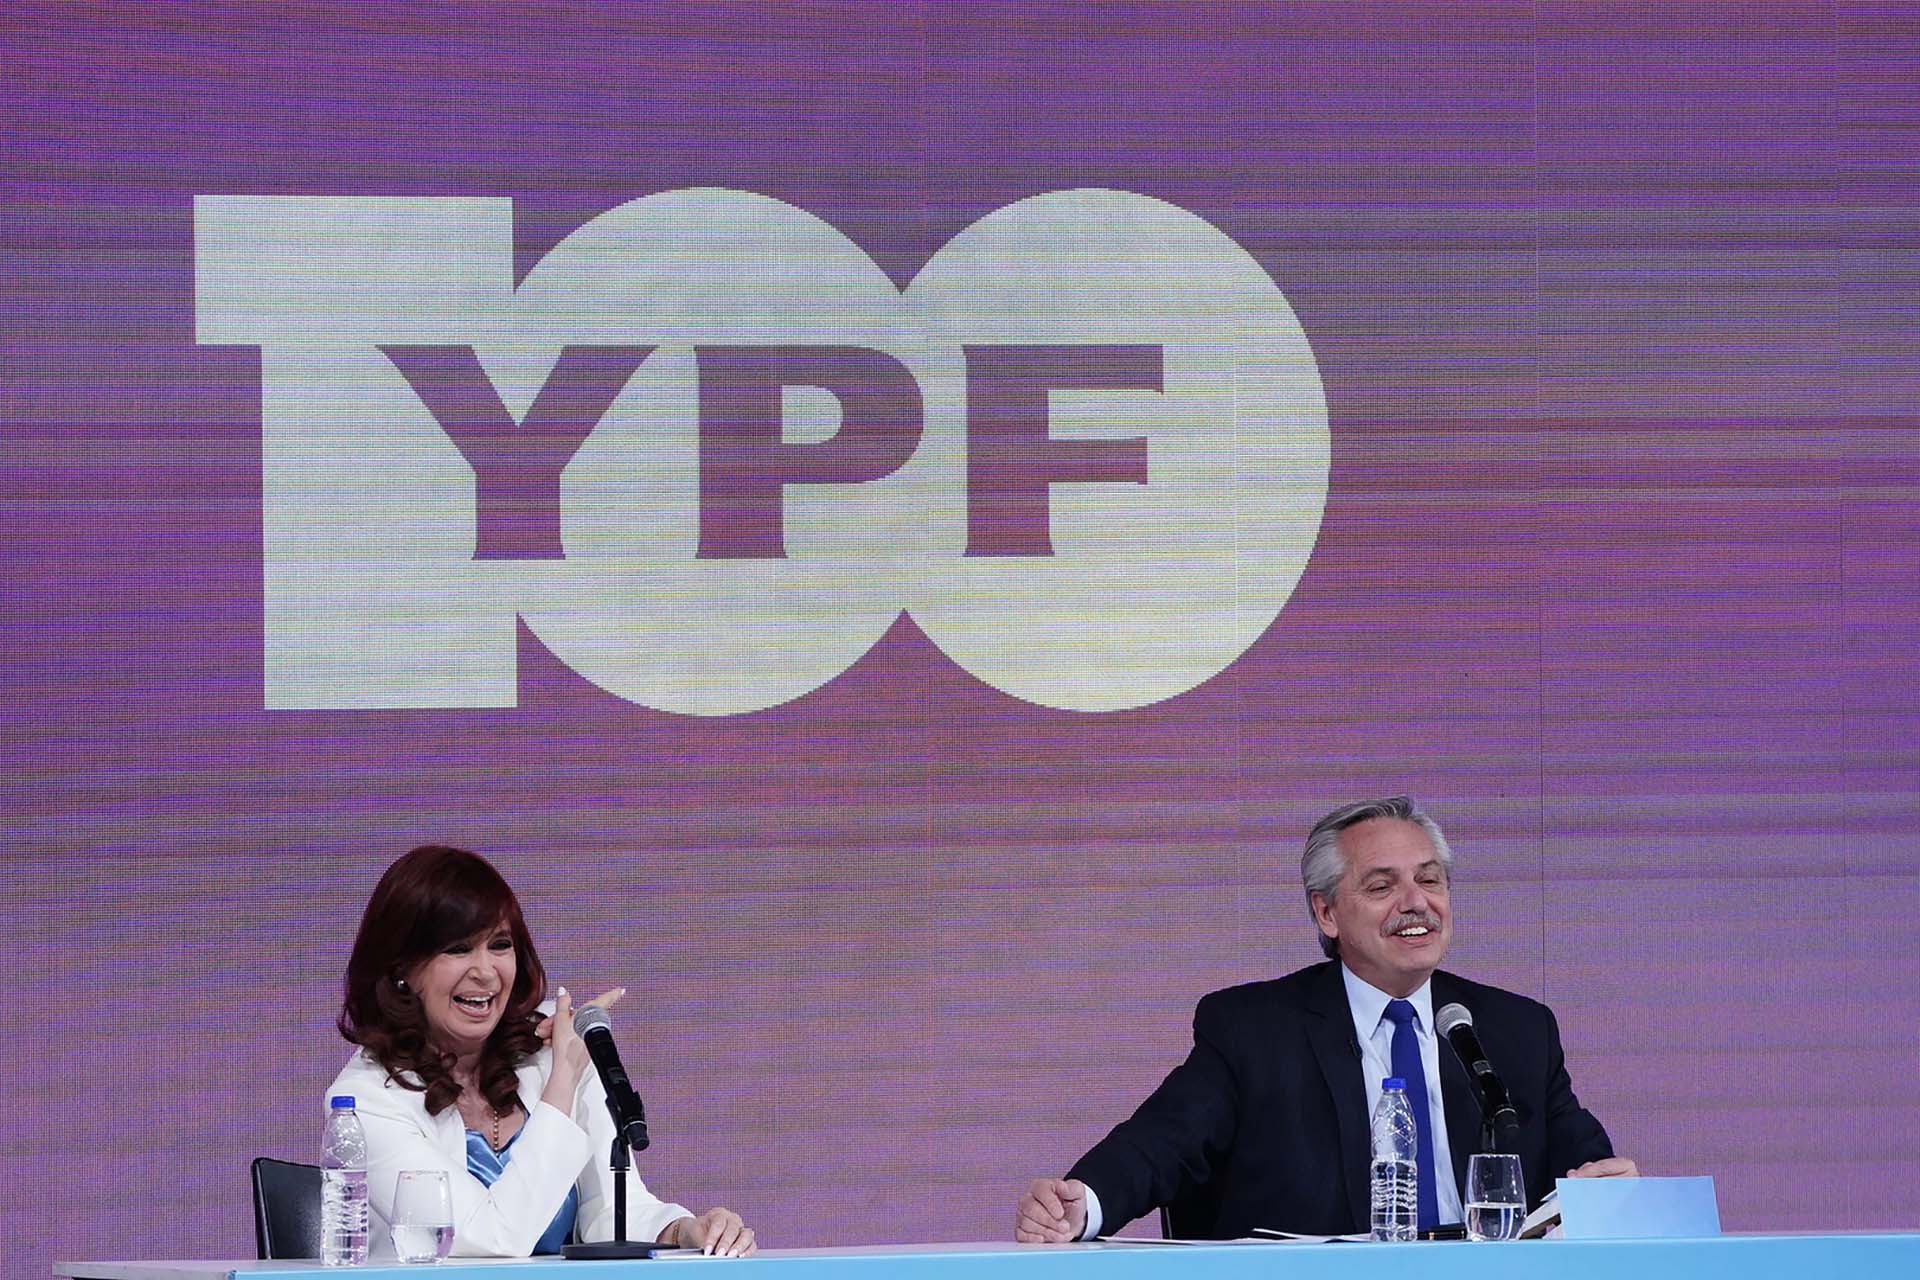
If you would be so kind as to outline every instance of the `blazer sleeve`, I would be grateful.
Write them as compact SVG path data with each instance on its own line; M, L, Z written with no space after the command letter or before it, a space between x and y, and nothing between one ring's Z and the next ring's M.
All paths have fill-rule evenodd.
M586 1166L590 1154L589 1136L571 1117L543 1102L534 1105L512 1147L512 1156L499 1178L489 1187L466 1170L464 1139L453 1152L438 1133L438 1121L426 1113L424 1095L384 1078L375 1088L363 1085L355 1097L368 1145L369 1195L378 1230L391 1221L397 1175L404 1170L439 1170L447 1173L452 1199L455 1234L451 1252L456 1256L523 1257L529 1255Z
M575 1237L586 1243L613 1239L613 1185L610 1159L614 1128L597 1070L588 1069L575 1096L573 1122L586 1133L590 1157L576 1184L579 1194ZM654 1242L669 1224L692 1213L680 1204L659 1200L649 1190L636 1170L641 1156L637 1156L627 1176L627 1239Z
M1571 1169L1587 1162L1612 1156L1614 1152L1610 1139L1600 1121L1579 1103L1565 1065L1563 1048L1557 1021L1551 1010L1543 1007L1547 1022L1548 1063L1544 1111L1549 1169L1543 1172L1547 1186Z
M1194 1044L1187 1057L1136 1110L1075 1164L1067 1176L1087 1183L1099 1197L1103 1219L1102 1229L1106 1234L1210 1181L1229 1150L1237 1124L1241 1089L1232 1054L1232 1023L1220 999L1222 992L1203 998L1194 1017Z

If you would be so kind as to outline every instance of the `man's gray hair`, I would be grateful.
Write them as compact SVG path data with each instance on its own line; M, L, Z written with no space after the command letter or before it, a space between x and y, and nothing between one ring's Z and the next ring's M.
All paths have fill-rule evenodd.
M1356 802L1342 807L1321 818L1310 831L1301 860L1301 877L1323 953L1330 958L1339 956L1338 940L1320 931L1317 918L1313 916L1313 898L1317 894L1331 904L1336 900L1338 884L1346 869L1346 859L1337 846L1340 834L1349 827L1374 819L1389 818L1412 822L1429 836L1442 867L1450 881L1453 862L1452 850L1438 824L1423 812L1411 798L1404 795Z

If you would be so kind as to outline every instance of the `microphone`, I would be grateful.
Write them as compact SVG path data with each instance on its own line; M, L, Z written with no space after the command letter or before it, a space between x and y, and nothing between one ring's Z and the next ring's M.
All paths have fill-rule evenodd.
M630 1150L638 1152L651 1145L643 1105L622 1067L611 1032L609 1019L604 1009L594 1005L585 1005L575 1010L573 1018L574 1029L585 1043L605 1089L607 1105L617 1131L624 1135Z
M1485 1053L1474 1030L1471 1013L1460 1003L1451 1003L1438 1010L1435 1016L1435 1027L1447 1041L1468 1072L1480 1104L1483 1117L1483 1135L1491 1140L1485 1143L1492 1151L1511 1150L1519 1125L1518 1117L1507 1090Z

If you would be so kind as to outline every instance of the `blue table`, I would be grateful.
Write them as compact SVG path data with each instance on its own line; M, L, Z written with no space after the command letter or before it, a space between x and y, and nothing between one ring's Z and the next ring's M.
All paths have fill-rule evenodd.
M1032 1247L998 1244L771 1250L749 1260L720 1261L692 1255L633 1262L570 1262L558 1259L450 1262L436 1268L381 1266L342 1271L307 1262L67 1262L56 1264L53 1275L83 1280L386 1280L670 1280L688 1266L727 1280L1017 1280L1390 1280L1416 1276L1421 1280L1612 1280L1859 1280L1920 1277L1920 1234L1725 1236L1707 1239L1633 1241L1423 1242L1399 1244L1321 1244L1275 1243L1199 1245L1091 1244Z

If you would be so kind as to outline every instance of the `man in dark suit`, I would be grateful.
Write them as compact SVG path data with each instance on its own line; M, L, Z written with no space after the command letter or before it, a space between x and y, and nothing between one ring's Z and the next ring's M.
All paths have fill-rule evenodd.
M1406 1076L1426 1155L1419 1172L1422 1229L1459 1222L1468 1155L1480 1149L1481 1116L1465 1069L1434 1033L1434 1011L1456 1002L1468 1008L1488 1057L1499 1068L1519 1115L1519 1132L1506 1146L1521 1157L1530 1204L1537 1204L1559 1176L1616 1176L1636 1173L1633 1161L1617 1158L1600 1122L1578 1104L1566 1071L1556 1021L1544 1004L1436 971L1451 939L1450 850L1438 826L1404 796L1343 807L1314 825L1301 864L1308 901L1329 960L1279 979L1213 992L1198 1004L1192 1052L1135 1112L1075 1164L1065 1179L1034 1179L1016 1209L1016 1240L1058 1242L1111 1232L1155 1208L1167 1206L1176 1236L1231 1239L1259 1226L1325 1236L1365 1232L1369 1221L1370 1117L1385 1075Z

